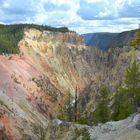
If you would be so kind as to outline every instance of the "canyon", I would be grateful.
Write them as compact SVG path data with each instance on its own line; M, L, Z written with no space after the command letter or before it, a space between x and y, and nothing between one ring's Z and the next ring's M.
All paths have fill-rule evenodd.
M122 140L131 139L135 135L134 140L139 140L140 136L139 131L140 121L140 117L137 113L124 120L116 122L109 122L105 124L100 124L97 126L90 126L71 123L73 122L63 122L57 118L60 109L63 108L67 99L69 94L74 97L77 89L78 97L78 106L81 116L88 115L95 110L100 87L102 84L106 84L112 93L115 93L116 89L123 79L125 70L130 64L134 54L139 64L140 64L140 50L134 50L128 46L120 48L116 47L112 48L105 52L95 47L89 47L85 46L83 37L74 32L67 32L65 33L45 30L41 31L34 28L24 29L24 35L18 44L19 50L19 54L1 54L0 57L0 140L41 140L42 133L46 133L46 140L73 140L73 132L75 128L87 128L90 133L91 139L103 140L105 136L105 140ZM110 99L114 96L111 93ZM77 140L82 138L78 137Z

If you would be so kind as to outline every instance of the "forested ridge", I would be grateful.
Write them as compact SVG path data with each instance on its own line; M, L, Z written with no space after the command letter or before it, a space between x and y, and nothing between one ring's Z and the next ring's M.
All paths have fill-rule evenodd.
M129 45L129 41L130 43L135 37L138 30L137 29L135 30L127 31L119 33L94 33L84 34L83 36L85 40L85 44L88 46L97 46L95 47L102 49L100 50L108 51L109 48L114 48L118 47L119 48L123 48L123 46L127 46Z
M18 43L22 38L24 33L24 29L35 28L41 31L45 30L59 32L57 31L62 32L67 32L70 30L66 27L57 28L44 25L28 24L20 24L6 25L0 24L0 54L4 53L5 54L13 54L13 53L15 54L19 52Z

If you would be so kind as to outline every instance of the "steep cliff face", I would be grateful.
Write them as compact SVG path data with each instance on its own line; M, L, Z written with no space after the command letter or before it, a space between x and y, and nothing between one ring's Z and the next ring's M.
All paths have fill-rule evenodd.
M57 33L45 31L42 32L38 30L34 29L25 30L25 34L23 38L19 43L20 51L20 55L12 55L0 56L0 95L1 99L0 100L1 106L0 111L1 115L0 119L1 127L1 131L3 131L3 138L12 140L13 139L18 140L23 138L26 139L39 139L40 134L35 132L34 128L47 127L48 119L55 117L58 111L58 107L63 106L65 98L66 98L69 92L74 95L76 86L78 86L81 91L89 82L91 69L86 60L80 55L87 49L83 45L83 41L82 37L73 32L65 33Z
M74 94L76 85L79 85L79 88L83 88L88 82L89 73L86 70L89 68L81 70L82 68L79 67L85 66L89 67L90 72L90 68L87 63L82 57L80 53L81 53L86 49L83 45L83 41L82 37L81 37L75 33L63 33L65 34L59 33L55 33L46 31L42 32L33 29L26 31L25 34L24 39L20 42L21 54L32 61L34 63L35 67L38 67L40 71L42 71L43 74L48 77L53 84L62 92L69 92ZM83 80L82 77L86 77ZM85 76L83 75L88 74Z
M125 47L123 48L119 48L111 49L106 53L104 53L105 57L106 58L99 57L98 60L99 61L96 66L98 66L98 64L103 65L103 69L99 69L99 71L95 74L99 74L97 75L95 75L94 80L92 80L90 84L83 90L82 91L79 97L79 107L81 111L82 112L86 112L81 114L86 114L87 116L91 114L92 111L93 113L96 107L96 103L98 102L100 91L101 86L104 85L108 88L111 94L108 96L110 96L110 100L112 101L113 98L112 98L116 92L118 88L124 79L125 73L126 70L133 60L134 56L140 66L140 52L139 50L135 51L131 50L131 48L129 47ZM110 106L112 103L112 102L110 102Z
M129 59L132 55L132 51L126 48L122 49L113 49L108 52L104 52L93 47L87 47L83 45L83 38L79 35L73 32L62 33L58 32L42 31L35 29L25 30L23 39L19 43L20 51L20 55L0 56L0 129L3 134L4 139L14 140L27 139L38 140L41 136L40 132L45 131L50 121L57 116L58 109L62 108L69 93L74 96L75 94L76 87L78 88L79 102L81 112L92 112L96 104L96 98L101 84L103 83L107 84L112 91L115 91L115 88L122 79L125 68L129 65L130 59ZM139 59L139 50L136 54Z

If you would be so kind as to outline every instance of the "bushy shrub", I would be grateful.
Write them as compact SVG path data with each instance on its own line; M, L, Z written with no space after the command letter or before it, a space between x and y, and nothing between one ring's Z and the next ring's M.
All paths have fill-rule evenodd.
M72 140L75 140L79 137L81 136L82 138L82 140L91 140L90 135L90 134L87 128L83 128L81 129L75 128L74 133L74 139Z

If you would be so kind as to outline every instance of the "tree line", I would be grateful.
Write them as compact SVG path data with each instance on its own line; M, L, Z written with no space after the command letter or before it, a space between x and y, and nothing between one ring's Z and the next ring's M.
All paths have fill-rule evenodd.
M66 27L57 28L49 26L44 25L28 24L20 24L6 25L0 24L0 54L4 53L5 54L17 54L19 53L19 49L18 44L19 42L22 38L24 33L24 29L35 28L41 31L45 30L59 32L69 32L69 29Z

